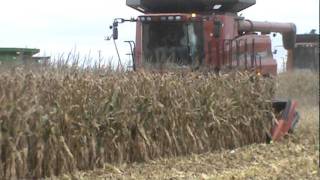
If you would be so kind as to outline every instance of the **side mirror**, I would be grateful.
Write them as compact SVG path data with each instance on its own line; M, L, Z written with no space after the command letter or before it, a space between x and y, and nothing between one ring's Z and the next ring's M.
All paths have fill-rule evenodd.
M115 20L112 26L113 31L113 35L112 36L114 40L117 40L118 38L118 22L116 21Z
M215 38L219 38L221 34L222 25L221 21L216 20L215 22L214 20L214 32L213 33Z
M277 54L277 50L276 48L273 52L273 54Z

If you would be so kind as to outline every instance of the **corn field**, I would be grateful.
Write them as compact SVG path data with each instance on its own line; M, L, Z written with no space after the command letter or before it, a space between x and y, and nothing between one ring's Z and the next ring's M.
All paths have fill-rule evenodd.
M160 74L144 72L115 72L99 70L62 69L50 68L34 71L17 68L13 70L0 72L0 176L5 179L28 178L40 178L72 173L79 170L88 170L101 167L106 163L116 164L147 161L153 159L201 153L224 149L231 149L249 144L265 142L267 132L270 128L272 123L272 106L270 101L274 94L273 81L249 74L236 73L225 75L194 73L169 73Z

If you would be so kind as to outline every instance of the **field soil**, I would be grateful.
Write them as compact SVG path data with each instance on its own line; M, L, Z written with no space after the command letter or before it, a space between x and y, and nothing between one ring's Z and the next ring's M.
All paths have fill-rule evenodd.
M105 164L103 168L92 171L78 172L71 176L66 174L58 179L319 179L319 98L318 94L319 90L319 76L309 72L304 71L287 74L282 74L277 78L278 83L277 94L278 97L292 98L299 100L299 110L301 117L300 122L294 133L289 135L282 141L269 144L254 144L237 149L220 151L198 155L193 155L185 157L179 157L167 159L161 159L144 163L127 164L115 165Z

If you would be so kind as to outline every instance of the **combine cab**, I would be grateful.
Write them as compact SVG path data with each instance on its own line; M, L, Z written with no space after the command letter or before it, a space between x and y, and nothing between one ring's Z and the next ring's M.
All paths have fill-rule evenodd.
M284 47L290 52L294 49L296 38L296 28L294 24L290 23L282 23L258 22L245 19L236 13L255 4L256 0L127 0L127 5L145 14L135 19L126 20L121 18L115 19L112 27L114 40L118 38L118 24L129 21L136 23L136 39L135 43L130 42L133 62L133 69L138 70L143 68L152 66L156 69L160 70L167 65L195 70L203 68L216 72L238 70L254 71L264 75L277 75L277 65L271 50L271 40L269 36L270 32L277 32L282 34ZM272 140L279 140L294 127L293 125L297 116L295 109L296 103L292 101L279 101L275 106L275 110L282 114L277 123L272 130Z

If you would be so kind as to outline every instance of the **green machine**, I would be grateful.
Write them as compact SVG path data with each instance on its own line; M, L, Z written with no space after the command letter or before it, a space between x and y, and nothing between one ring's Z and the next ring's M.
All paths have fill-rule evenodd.
M20 64L29 63L35 62L35 58L33 56L41 51L39 49L21 48L0 48L0 63L16 63Z

